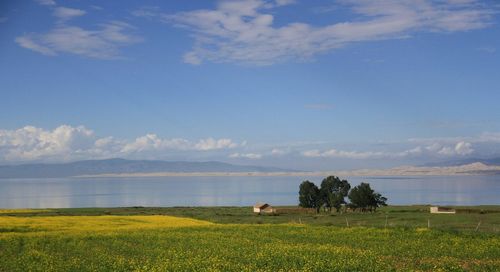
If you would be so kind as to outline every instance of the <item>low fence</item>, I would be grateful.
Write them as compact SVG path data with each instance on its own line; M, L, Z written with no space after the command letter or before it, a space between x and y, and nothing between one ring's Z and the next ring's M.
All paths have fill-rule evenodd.
M496 213L500 213L500 210L498 209L479 209L461 208L457 208L456 211L456 213L460 213L475 214L487 214Z
M302 208L298 207L296 208L275 208L275 213L280 214L314 214L316 213L316 209L312 208Z

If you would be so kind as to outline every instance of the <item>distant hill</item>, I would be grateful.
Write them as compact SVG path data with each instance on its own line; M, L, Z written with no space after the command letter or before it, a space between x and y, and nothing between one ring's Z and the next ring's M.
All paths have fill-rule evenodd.
M8 165L0 166L0 178L49 178L68 177L86 175L95 175L115 173L143 173L166 172L183 172L187 173L192 172L293 172L293 170L282 169L278 168L247 165L237 165L214 161L202 162L171 161L149 160L129 160L115 158L117 159L91 160L79 161L68 163L42 164L43 163L35 164Z
M500 166L500 158L490 158L486 159L478 158L470 158L466 159L458 160L446 161L438 162L425 164L421 166L428 167L439 167L458 166L465 165L475 163L481 163L486 165L495 166Z

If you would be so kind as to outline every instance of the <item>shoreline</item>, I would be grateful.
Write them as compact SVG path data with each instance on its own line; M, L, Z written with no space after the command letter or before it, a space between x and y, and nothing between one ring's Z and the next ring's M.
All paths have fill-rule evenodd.
M324 177L328 176L351 177L402 177L435 176L482 176L487 175L491 176L500 175L500 171L447 172L431 171L427 172L423 171L408 172L390 171L330 171L326 172L162 172L140 173L116 173L89 175L85 175L71 176L71 178L101 178L105 177L112 178L154 177Z

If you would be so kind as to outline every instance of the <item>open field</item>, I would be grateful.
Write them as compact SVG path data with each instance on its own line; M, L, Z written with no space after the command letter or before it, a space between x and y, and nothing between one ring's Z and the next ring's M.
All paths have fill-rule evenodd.
M252 214L249 207L183 208L111 208L24 210L2 210L0 216L0 271L232 271L389 271L393 270L448 271L498 271L500 267L500 214L495 206L470 208L469 213L450 215L429 215L425 206L392 206L374 214L290 214L274 216L258 216ZM427 228L427 218L431 219L431 229ZM346 227L345 217L349 219L350 227ZM480 227L474 231L480 220Z
M0 215L5 215L21 217L32 216L42 216L63 215L67 216L96 215L166 215L191 218L223 224L282 224L286 223L325 226L333 226L346 227L348 222L350 226L355 226L383 228L388 227L415 228L428 227L429 220L432 229L455 231L477 231L481 232L500 233L500 206L488 206L456 207L459 213L453 215L443 214L429 214L429 206L417 205L413 206L394 206L382 207L375 213L365 213L351 212L342 214L324 212L317 214L303 214L255 215L250 207L136 207L114 208L84 208L29 210L0 210Z

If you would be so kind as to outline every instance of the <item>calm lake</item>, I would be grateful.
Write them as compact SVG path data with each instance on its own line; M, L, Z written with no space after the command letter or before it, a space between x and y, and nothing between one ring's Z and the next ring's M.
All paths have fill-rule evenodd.
M298 201L298 188L301 180L308 179L319 185L322 179L318 177L156 177L152 178L69 178L47 179L0 179L0 208L58 208L81 207L155 206L249 206L258 201L266 202L276 205L296 205ZM380 192L389 199L388 204L485 205L490 204L500 204L500 176L463 176L445 177L441 176L423 177L354 177L348 179L353 186L363 182L369 182L376 191Z

